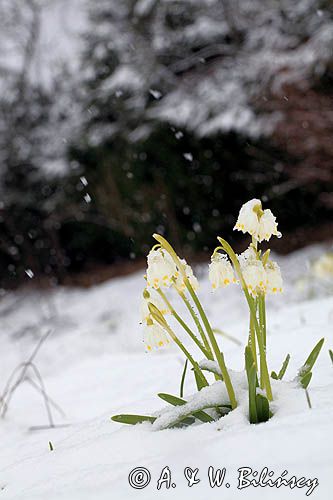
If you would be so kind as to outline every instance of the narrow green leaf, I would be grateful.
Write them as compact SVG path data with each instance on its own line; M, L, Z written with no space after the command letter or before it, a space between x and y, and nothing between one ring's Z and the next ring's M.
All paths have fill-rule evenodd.
M148 421L152 423L156 420L156 417L139 415L125 414L121 414L123 415L116 415L110 418L114 421L123 424L135 425L143 422Z
M188 402L185 400L172 395L164 393L159 393L158 396L163 400L174 406L181 406L186 404ZM203 422L211 422L215 420L210 416L210 415L205 412L201 410L200 410L190 413L199 420Z
M300 382L301 386L305 389L307 388L311 380L312 376L312 372L307 372L300 380Z
M265 422L269 420L270 416L269 404L268 400L265 396L261 394L257 394L256 397L256 403L257 411L258 423Z
M325 338L322 338L316 345L313 349L303 365L300 369L299 372L299 377L303 378L305 375L311 371L317 359L324 342Z
M195 368L197 367L193 367L195 379L198 391L199 391L203 388L207 386L207 385L203 379L201 375L202 375L200 371Z
M277 376L279 380L283 380L282 379L286 371L289 364L290 358L290 354L287 354L287 355L283 363L278 375Z
M275 371L272 371L271 374L271 378L275 379L273 380L278 380L278 376Z
M330 358L333 364L333 352L330 348L329 351Z
M245 364L248 382L249 402L249 413L250 423L257 423L258 419L256 403L256 397L257 377L255 365L251 348L248 346L246 346L245 351Z
M307 389L305 389L306 397L309 408L310 409L312 409L312 406L310 397L309 393Z
M183 397L184 391L184 386L185 380L187 369L188 364L188 360L186 359L184 367L182 374L180 388L180 397Z

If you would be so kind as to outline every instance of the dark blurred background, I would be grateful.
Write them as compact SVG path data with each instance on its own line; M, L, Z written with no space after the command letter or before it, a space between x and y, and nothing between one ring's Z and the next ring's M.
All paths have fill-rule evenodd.
M88 285L141 266L145 255L152 243L151 234L156 231L167 236L182 253L195 260L207 259L219 233L237 245L238 237L232 231L240 205L252 197L260 197L277 216L284 238L274 242L276 251L285 253L314 242L333 238L333 1L323 0L116 0L0 0L0 288L13 288L32 279L43 285L70 284Z

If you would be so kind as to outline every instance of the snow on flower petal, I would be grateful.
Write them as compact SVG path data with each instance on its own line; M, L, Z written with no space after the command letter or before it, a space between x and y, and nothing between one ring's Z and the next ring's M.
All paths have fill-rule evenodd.
M213 289L221 288L225 287L231 283L235 283L236 282L233 269L231 264L226 255L216 253L211 257L211 262L209 266L209 279L212 285Z
M149 325L146 325L144 331L143 338L146 348L148 352L161 348L166 347L170 344L170 340L166 333L160 325L154 323Z
M258 210L261 210L261 201L258 199L252 199L243 205L240 210L237 221L234 227L234 230L238 230L244 233L249 233L250 235L257 236L259 229L259 225Z
M164 250L160 248L154 250L153 248L149 253L147 259L148 264L147 271L147 285L156 289L163 287L170 287L172 283L173 278L178 276L177 268L171 256Z
M277 225L276 218L273 214L270 209L265 209L264 212L260 218L259 223L259 228L257 238L259 242L264 240L268 241L273 235L280 237L283 235L277 230Z
M265 268L266 272L267 282L267 291L270 293L281 293L283 288L283 282L280 268L278 264L276 262L272 261L268 261L268 262Z
M234 230L238 230L244 233L248 233L258 241L269 240L273 235L281 238L281 234L277 229L277 225L276 218L269 209L262 210L261 200L257 199L252 199L246 203L241 207L237 221Z
M190 265L189 266L184 258L179 261L183 264L185 272L190 284L195 292L197 289L198 291L199 285L197 278L196 278ZM183 276L181 272L180 271L176 280L175 284L178 290L183 291L186 287L184 281Z
M267 278L265 269L261 261L252 259L246 259L241 266L242 273L249 292L254 298L260 293L266 291Z

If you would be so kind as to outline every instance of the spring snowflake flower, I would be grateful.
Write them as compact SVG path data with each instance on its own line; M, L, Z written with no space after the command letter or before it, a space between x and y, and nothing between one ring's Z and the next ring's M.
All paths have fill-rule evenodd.
M241 207L237 221L234 227L234 230L238 230L244 233L248 233L251 235L256 236L259 230L259 226L258 211L261 210L261 201L258 199L252 199L246 203Z
M244 233L248 233L258 241L269 240L274 235L281 238L281 234L277 229L277 224L276 219L271 210L267 209L263 210L260 199L253 199L244 204L241 208L239 214L234 230L238 230Z
M178 278L178 273L177 268L171 256L164 250L159 248L155 250L153 248L149 253L147 259L148 264L147 273L147 285L156 289L162 287L170 287L173 281L173 277Z
M213 289L221 288L225 287L231 283L235 283L236 281L233 269L231 264L226 255L215 253L211 258L211 262L209 266L209 279L212 285Z
M277 229L276 217L273 214L270 209L265 209L262 215L259 220L259 228L257 238L258 241L261 242L264 240L268 241L272 235L274 235L280 238L282 235Z
M170 312L168 308L166 306L162 299L156 292L153 295L152 291L148 293L148 297L146 298L142 298L141 307L141 313L142 323L146 324L150 322L151 318L151 316L148 305L149 302L156 306L163 316L169 313Z
M265 293L267 284L267 278L265 268L260 260L250 259L246 259L241 266L241 270L247 287L250 294L255 297L260 293Z
M257 255L255 250L251 244L242 254L238 255L238 260L241 266L241 267L246 265L249 261L253 261L257 260Z
M160 325L154 323L146 325L144 331L143 339L147 350L149 352L155 349L166 347L170 344L170 340L166 333Z
M276 262L272 261L268 261L268 262L265 267L266 274L267 280L267 291L274 294L275 293L281 293L282 291L283 286L283 282L281 273L279 265Z
M185 272L190 284L195 292L199 289L199 284L197 279L194 275L193 271L190 265L188 265L185 259L180 259L180 261L185 267ZM182 274L182 273L179 272L177 277L175 281L175 285L179 291L184 291L186 288Z

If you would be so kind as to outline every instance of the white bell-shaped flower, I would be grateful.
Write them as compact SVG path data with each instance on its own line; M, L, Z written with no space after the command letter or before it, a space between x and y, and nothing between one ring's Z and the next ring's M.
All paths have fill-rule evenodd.
M234 230L238 230L244 233L248 233L254 237L257 241L261 242L264 240L269 240L273 235L281 238L281 234L277 229L277 224L276 219L272 212L268 209L262 210L261 200L257 199L253 199L246 203L241 207L237 221Z
M277 229L277 225L276 218L273 214L270 209L265 209L259 220L259 228L257 236L257 240L260 242L264 240L268 241L273 236L282 237L281 233Z
M151 317L151 316L148 305L149 302L156 306L159 311L160 311L162 315L166 315L170 312L166 305L160 296L155 292L151 290L150 292L149 290L149 297L145 298L142 298L141 307L141 313L142 323L146 324L150 321Z
M198 291L199 285L197 278L196 278L190 265L188 265L185 259L181 259L180 262L184 265L187 278L194 291ZM176 286L178 290L183 291L186 289L183 276L181 272L179 271L177 277L175 281L175 286Z
M171 256L164 250L159 248L155 250L153 248L149 253L147 259L148 264L147 271L147 285L156 289L163 287L169 287L172 283L173 277L177 278L178 274L177 268Z
M251 244L244 252L237 256L238 258L239 264L240 262L241 267L246 265L249 261L252 261L257 260L257 254L255 250Z
M219 253L215 253L211 258L211 262L209 266L209 279L211 283L214 290L218 288L222 288L227 286L232 283L235 283L236 281L234 273L233 268L227 256Z
M274 294L277 293L281 293L283 289L283 282L280 268L278 264L276 262L272 261L268 261L268 262L265 267L267 280L267 291Z
M244 233L248 233L254 237L258 234L259 228L259 224L258 211L261 210L261 201L258 199L252 199L243 205L240 210L237 221L234 227L234 230L238 230Z
M153 324L146 325L144 331L143 338L146 348L147 352L157 349L161 348L166 347L170 344L170 340L166 333L161 326L155 323L151 323Z
M241 270L247 287L250 294L255 297L260 293L265 293L267 281L266 272L262 263L260 260L249 259L241 266Z

